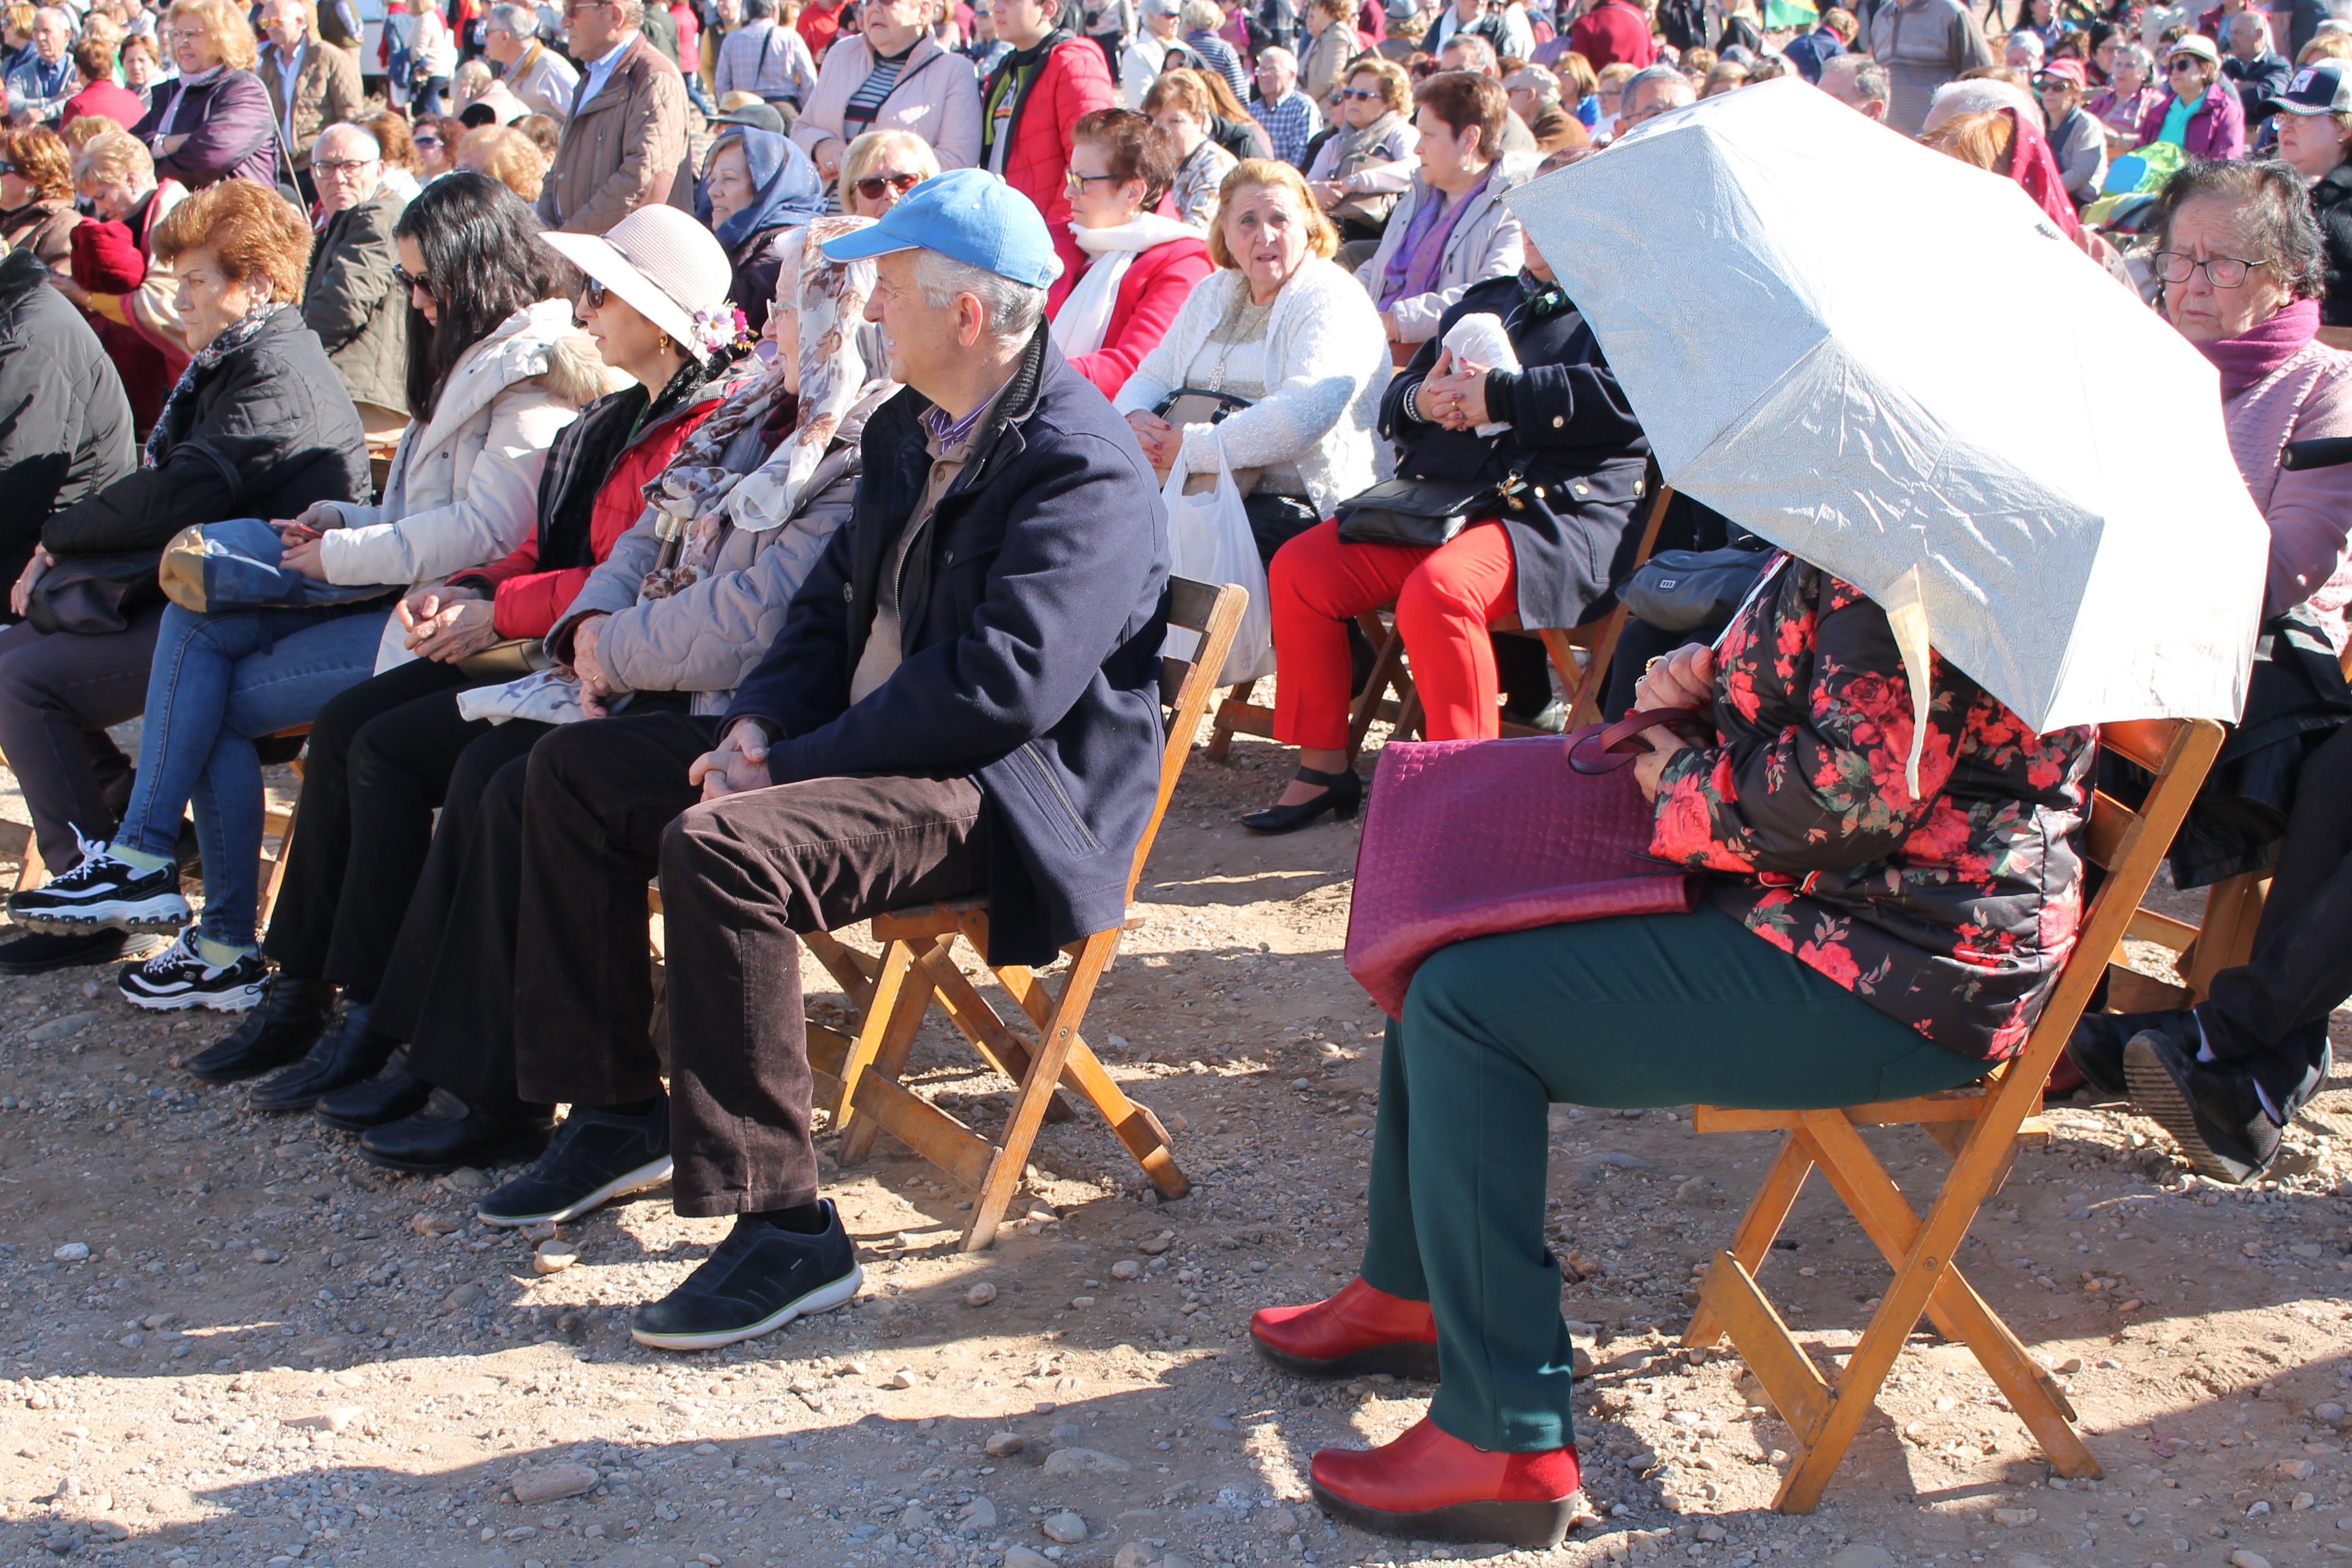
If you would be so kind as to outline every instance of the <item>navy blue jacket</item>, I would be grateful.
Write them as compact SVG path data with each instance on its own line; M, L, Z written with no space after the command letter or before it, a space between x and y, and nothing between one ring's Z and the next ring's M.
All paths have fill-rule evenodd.
M1071 368L1041 327L1020 367L975 437L972 458L944 498L901 576L902 662L883 685L853 708L847 692L873 621L881 574L922 490L929 463L920 415L930 404L909 387L874 412L861 439L864 465L850 525L838 531L796 596L778 639L738 691L725 722L753 716L772 731L768 767L774 782L874 773L972 777L985 797L989 838L992 963L1044 964L1062 945L1123 921L1132 860L1155 804L1163 731L1158 687L1170 555L1159 487L1130 432L1100 392Z

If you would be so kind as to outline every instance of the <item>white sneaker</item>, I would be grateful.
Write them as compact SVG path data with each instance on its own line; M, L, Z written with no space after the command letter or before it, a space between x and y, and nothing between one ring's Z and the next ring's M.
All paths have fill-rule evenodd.
M119 989L130 1004L146 1010L171 1011L198 1007L225 1012L243 1012L255 1006L262 997L268 969L257 951L246 952L226 967L205 962L198 946L198 928L191 923L166 949L142 963L125 964L119 973Z

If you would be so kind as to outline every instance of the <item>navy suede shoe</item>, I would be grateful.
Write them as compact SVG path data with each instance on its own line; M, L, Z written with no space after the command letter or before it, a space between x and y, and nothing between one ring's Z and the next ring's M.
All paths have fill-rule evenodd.
M770 1333L798 1318L835 1309L852 1300L862 1285L862 1269L832 1202L824 1203L829 1228L818 1235L798 1234L751 1215L739 1216L734 1230L687 1280L663 1300L637 1308L630 1330L636 1342L656 1348L688 1351L714 1348Z

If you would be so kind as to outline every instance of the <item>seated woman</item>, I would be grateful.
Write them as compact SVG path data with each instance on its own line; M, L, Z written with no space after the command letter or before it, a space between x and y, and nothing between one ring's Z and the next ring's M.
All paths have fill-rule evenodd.
M2218 49L2211 40L2192 33L2173 42L2165 60L2169 92L2142 115L2137 145L2163 142L2179 145L2190 159L2233 160L2245 156L2246 140L2243 106L2233 83L2223 76Z
M517 947L525 837L544 830L525 817L526 779L547 767L576 767L643 791L643 809L660 821L695 801L688 765L713 745L732 689L767 650L803 581L850 511L862 466L859 442L868 413L898 388L863 360L856 322L873 289L872 264L826 262L818 246L866 225L857 217L824 217L788 236L782 283L771 315L775 358L740 382L682 448L651 492L656 499L589 580L549 639L569 669L468 694L468 710L504 709L514 716L489 738L477 739L454 770L424 869L383 969L369 1026L374 1040L407 1046L378 1076L318 1100L318 1115L331 1125L362 1132L361 1150L374 1163L415 1173L471 1165L548 1123L552 1107L527 1102L519 1093L514 1004L534 985ZM668 1112L658 1098L649 1106L574 1110L546 1165L558 1170L606 1147L613 1133L642 1132L666 1151ZM259 1093L282 1103L308 1083L344 1079L333 1038ZM620 963L646 965L644 882L614 920ZM610 882L593 864L578 867L581 899L603 906ZM553 1206L566 1209L613 1179L609 1170ZM485 1213L520 1224L539 1215L485 1204ZM658 1181L667 1162L637 1183ZM514 743L535 736L527 757Z
M786 237L825 210L825 195L816 168L804 153L784 134L755 128L728 127L707 155L697 195L701 216L728 253L733 271L729 297L740 302L752 334L764 330L769 300L773 297Z
M607 374L563 302L544 300L556 278L530 209L496 183L470 174L448 178L405 209L394 231L411 297L405 384L408 404L423 415L403 433L380 507L344 496L300 508L288 564L328 582L394 589L497 559L527 539L535 518L533 495L550 443L604 386ZM265 799L254 740L310 721L330 699L365 679L400 639L386 637L392 608L379 599L315 610L199 616L176 605L165 609L149 674L138 788L103 864L22 898L26 914L72 930L172 928L188 916L167 864L184 805L194 803L207 878L205 917L177 945L121 976L125 997L143 1008L244 1008L258 994L264 965L253 946Z
M1418 171L1387 222L1379 247L1356 275L1378 306L1387 335L1395 342L1418 344L1436 335L1441 316L1473 284L1518 273L1524 247L1523 227L1501 196L1534 174L1536 159L1500 152L1509 110L1501 85L1486 77L1458 70L1432 77L1415 89Z
M2245 708L2172 847L2174 883L2189 889L2242 873L2277 871L2256 933L2253 968L2226 972L2197 1009L2145 1014L2085 1014L2070 1042L2070 1057L2096 1090L2140 1101L2208 1178L2233 1184L2257 1180L2277 1156L2284 1126L2326 1077L2328 1012L2341 998L2325 974L2329 961L2296 948L2334 943L2338 923L2322 900L2340 851L2334 825L2344 820L2345 724L2352 705L2341 671L2352 579L2345 551L2352 519L2352 465L2288 471L2278 461L2288 442L2352 436L2352 356L2316 341L2327 277L2324 246L2295 172L2276 163L2192 165L2168 183L2155 264L2169 320L2221 370L2221 416L2249 491L2272 530L2263 608L2266 650L2255 662ZM2280 976L2310 975L2315 960L2324 975L2315 988Z
M1115 397L1145 356L1161 342L1194 289L1213 269L1206 247L1194 228L1156 212L1173 178L1173 161L1146 115L1118 108L1087 113L1074 125L1068 175L1072 232L1087 259L1051 310L1053 341L1077 371L1108 395Z
M79 218L76 212L70 152L57 133L41 125L0 132L0 239L11 250L30 250L55 271L65 272L70 264L70 236Z
M1163 73L1146 94L1142 111L1150 116L1175 166L1170 199L1173 216L1204 233L1213 226L1221 184L1239 161L1209 135L1212 127L1218 122L1208 75L1177 68Z
M297 834L264 950L278 965L259 1010L239 1030L185 1065L212 1082L254 1076L303 1054L326 1032L336 1074L257 1090L257 1108L295 1109L376 1071L393 1047L372 1037L369 1020L386 958L425 862L434 823L461 759L486 762L478 742L522 756L540 731L530 725L468 717L458 695L523 673L525 647L547 637L645 509L644 493L720 399L715 378L733 359L727 256L715 239L681 210L641 208L602 237L544 233L538 240L588 273L576 305L604 363L629 377L625 388L592 402L554 440L537 487L536 531L504 559L413 591L395 609L392 628L413 658L350 688L323 706L314 721Z
M1719 654L1686 647L1644 677L1643 707L1701 707L1711 735L1704 745L1657 728L1635 774L1656 805L1651 855L1713 875L1695 913L1591 921L1482 938L1439 950L1421 966L1386 1041L1361 1275L1330 1300L1256 1313L1251 1333L1268 1361L1308 1377L1439 1370L1430 1416L1380 1449L1323 1451L1312 1460L1313 1489L1327 1509L1376 1533L1552 1544L1572 1514L1580 1476L1570 1422L1570 1347L1544 1227L1549 1106L1821 1108L1934 1092L1969 1083L2021 1047L2072 945L2082 900L2081 831L2095 737L2087 728L2040 736L1940 656L1929 657L1929 730L1919 740L1916 795L1905 780L1914 743L1912 685L1882 609L1849 585L1801 561L1785 560L1728 630Z
M1181 467L1191 488L1213 485L1221 459L1255 474L1247 499L1261 559L1269 560L1285 542L1330 514L1337 502L1374 483L1373 425L1391 367L1369 300L1331 260L1338 237L1294 166L1262 159L1240 164L1225 180L1208 252L1218 269L1193 289L1173 324L1114 398L1160 478ZM1249 404L1216 424L1203 419L1179 427L1155 412L1177 389L1188 387L1237 396Z
M1411 83L1403 69L1389 61L1370 58L1354 63L1339 96L1341 106L1334 133L1323 141L1307 172L1309 186L1337 226L1344 245L1360 245L1366 258L1375 250L1399 195L1410 184L1419 136L1410 121Z
M887 129L866 132L851 142L843 156L839 187L845 215L877 219L916 184L941 172L935 150L912 132Z
M1400 479L1502 483L1515 475L1528 488L1438 548L1341 542L1338 521L1325 521L1287 543L1275 558L1268 580L1277 659L1276 739L1299 747L1299 771L1278 803L1240 819L1258 833L1291 833L1331 810L1342 820L1353 816L1363 789L1345 752L1352 685L1347 634L1356 616L1394 603L1431 741L1492 738L1499 734L1499 685L1490 626L1568 627L1581 625L1631 569L1639 543L1647 441L1591 329L1531 244L1521 276L1478 284L1465 293L1383 395L1381 431L1396 444ZM1456 321L1477 313L1499 318L1521 364L1517 373L1457 363L1439 342Z
M163 219L153 238L157 258L173 267L179 323L194 355L168 395L137 470L48 518L11 599L24 622L0 632L0 748L25 794L39 850L57 879L11 911L37 932L0 947L0 961L43 969L103 962L121 954L125 931L115 922L42 913L47 894L106 900L138 879L143 899L177 882L172 861L180 817L175 805L162 834L162 869L137 877L101 851L131 790L131 765L104 731L144 711L166 605L153 572L163 547L186 526L301 510L320 500L364 498L371 482L363 430L348 391L298 310L312 235L307 220L271 189L234 180L190 196Z

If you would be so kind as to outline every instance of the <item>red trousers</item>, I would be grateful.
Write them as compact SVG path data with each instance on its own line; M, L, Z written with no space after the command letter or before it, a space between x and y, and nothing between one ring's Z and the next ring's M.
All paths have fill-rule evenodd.
M1275 737L1286 743L1313 749L1343 750L1347 745L1351 673L1346 626L1360 615L1394 604L1430 741L1496 738L1500 691L1488 627L1517 614L1516 568L1507 532L1496 521L1475 524L1438 549L1340 542L1336 521L1328 521L1290 540L1276 554L1269 572L1270 606L1278 663Z

